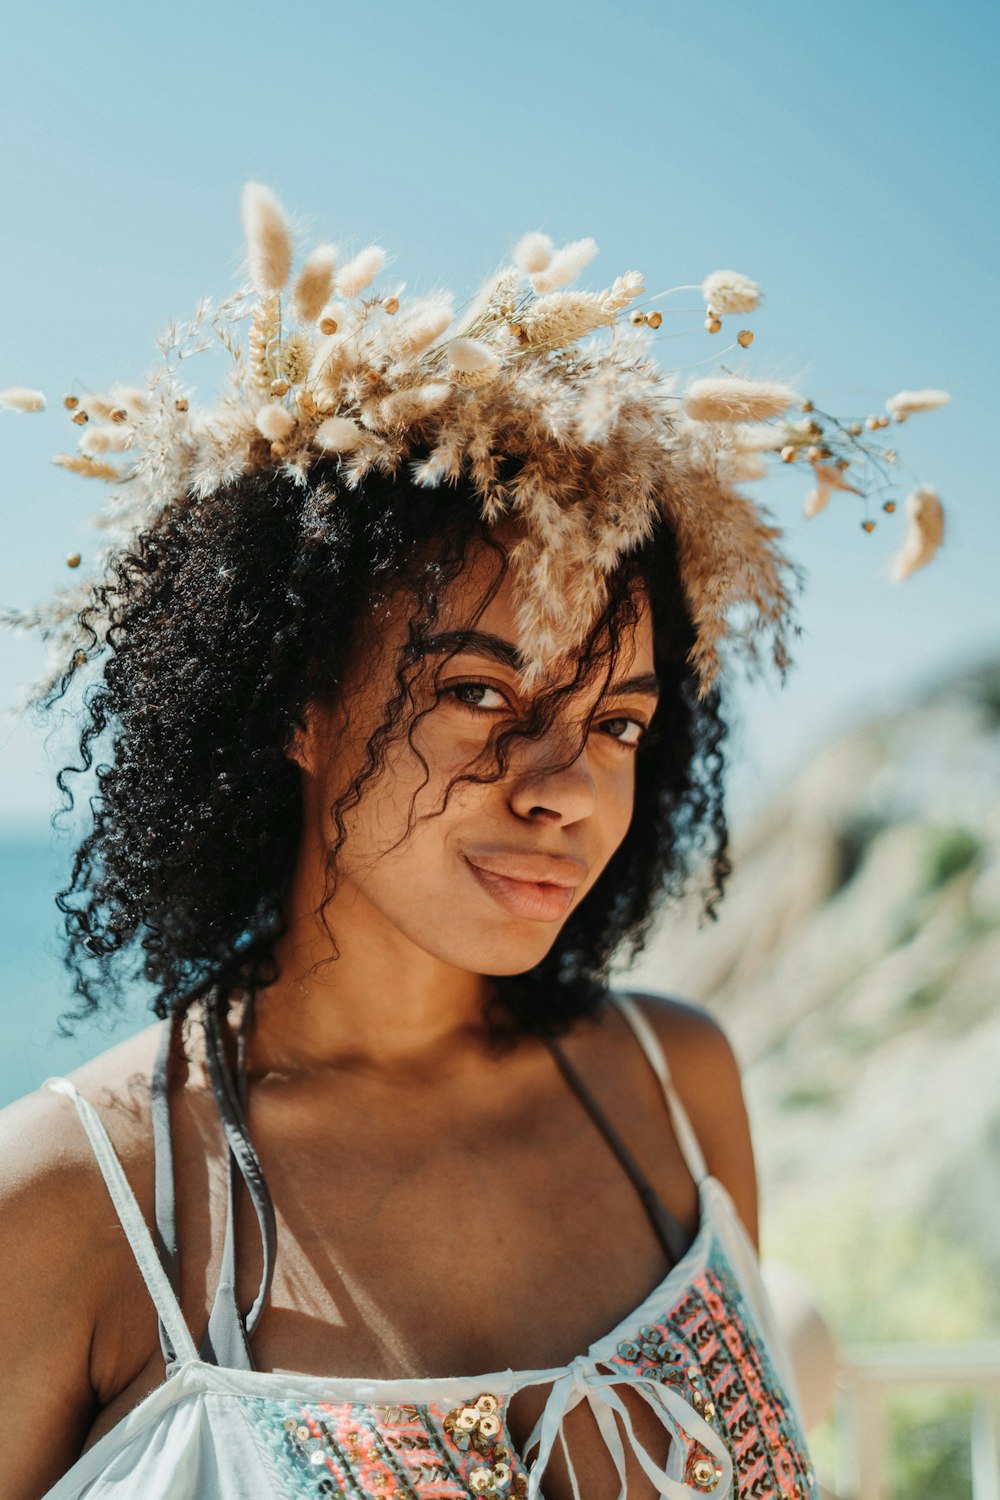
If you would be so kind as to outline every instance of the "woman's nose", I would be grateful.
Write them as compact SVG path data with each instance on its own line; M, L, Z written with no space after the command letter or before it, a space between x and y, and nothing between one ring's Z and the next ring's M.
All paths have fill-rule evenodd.
M509 798L511 809L518 816L527 820L552 821L562 825L573 823L592 814L596 804L596 784L589 765L586 742L582 747L565 735L552 734L538 741L525 741L512 769L512 780Z

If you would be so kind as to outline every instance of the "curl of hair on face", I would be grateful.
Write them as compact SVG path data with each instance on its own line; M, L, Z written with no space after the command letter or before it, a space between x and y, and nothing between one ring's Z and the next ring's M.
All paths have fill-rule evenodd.
M388 595L411 599L408 633L383 716L332 815L327 900L335 888L345 815L383 771L388 749L415 731L414 682L426 668L420 644L434 630L442 589L460 573L474 541L491 547L498 561L494 592L508 563L467 485L425 490L405 478L370 474L356 490L343 484L333 458L315 467L305 485L280 475L251 476L167 510L111 561L78 619L98 674L85 691L78 763L62 768L57 779L67 813L76 805L68 777L92 771L91 818L57 902L64 917L64 954L77 1002L62 1026L115 1006L139 978L153 989L152 1009L162 1018L215 986L222 994L271 985L279 977L274 945L286 929L284 908L297 858L303 822L299 767L287 754L311 701L334 702L357 645ZM596 680L607 685L644 593L651 607L660 703L636 753L635 810L626 836L543 960L524 974L494 977L495 994L485 1017L490 1036L500 1048L526 1035L556 1036L597 1010L612 966L640 952L660 904L679 895L696 872L708 868L704 907L712 915L729 871L723 789L725 728L716 691L701 701L688 656L695 641L670 530L663 524L612 576L606 605L581 649L575 681L536 695L526 719L494 730L481 758L448 787L441 807L461 780L491 782L504 776L515 740L543 733L566 696ZM50 710L84 667L77 653L40 706Z

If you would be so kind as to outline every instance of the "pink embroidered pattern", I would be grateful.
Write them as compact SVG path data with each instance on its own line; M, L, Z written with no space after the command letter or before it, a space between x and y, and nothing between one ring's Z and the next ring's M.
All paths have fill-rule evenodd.
M264 1443L288 1495L312 1500L463 1500L483 1496L501 1500L525 1500L529 1476L505 1425L508 1399L488 1392L469 1393L468 1401L448 1408L439 1403L390 1406L360 1402L311 1403L261 1399L250 1404L255 1433ZM672 1386L718 1434L732 1460L735 1481L731 1500L818 1500L819 1493L802 1431L726 1256L716 1242L705 1269L692 1277L681 1299L655 1323L639 1326L635 1337L621 1341L605 1366L638 1376ZM709 1494L717 1489L723 1470L716 1457L695 1437L680 1433L682 1478L691 1489Z
M620 1342L613 1363L647 1374L656 1371L657 1378L684 1389L694 1409L715 1427L730 1453L738 1483L738 1500L759 1500L780 1494L798 1500L819 1495L805 1439L795 1414L749 1312L739 1284L726 1257L716 1243L706 1269L693 1277L683 1297L657 1324L642 1326L638 1339ZM712 1456L697 1441L691 1440L685 1463L685 1480L699 1489L712 1490L719 1472Z

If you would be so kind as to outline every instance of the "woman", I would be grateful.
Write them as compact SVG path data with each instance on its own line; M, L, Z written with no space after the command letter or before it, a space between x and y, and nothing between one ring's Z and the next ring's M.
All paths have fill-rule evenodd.
M159 1023L4 1112L0 1225L6 1450L0 1494L13 1496L538 1495L551 1500L815 1493L789 1369L758 1277L753 1159L737 1066L723 1032L700 1008L673 1000L608 992L610 959L638 948L656 906L707 857L713 905L727 873L716 652L730 605L748 599L779 643L788 608L775 532L720 477L719 454L679 437L657 372L624 340L606 357L572 355L582 310L545 287L561 254L527 236L518 261L536 296L496 279L450 341L432 307L360 295L365 268L312 256L290 299L310 342L272 324L288 268L280 209L262 188L244 204L256 298L239 400L197 423L175 384L72 403L94 423L81 468L132 450L131 470L112 472L120 532L95 583L48 613L69 654L47 701L96 660L81 738L82 764L99 755L94 817L61 900L82 1010L101 1006L130 950L155 991ZM597 295L606 323L642 291L636 281ZM595 390L617 408L597 429ZM576 439L556 418L578 400ZM693 507L706 493L715 501L709 526Z

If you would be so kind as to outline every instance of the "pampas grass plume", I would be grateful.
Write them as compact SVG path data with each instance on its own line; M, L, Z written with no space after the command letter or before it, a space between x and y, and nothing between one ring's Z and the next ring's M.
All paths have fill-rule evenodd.
M79 451L88 456L94 456L109 451L123 451L135 445L134 433L127 427L118 425L112 427L108 426L90 424L84 430L78 442Z
M452 387L446 382L429 382L423 385L399 390L384 398L379 407L379 416L384 426L408 425L418 421L423 417L438 409L452 393Z
M0 390L0 407L23 412L34 412L44 410L46 405L46 397L39 391L22 387L12 387Z
M949 403L951 398L948 392L938 389L924 389L915 391L902 390L886 401L886 408L895 418L900 419L915 413L939 408Z
M339 294L347 298L353 298L366 288L382 269L386 260L386 252L382 247L374 244L367 247L351 259L342 269L336 279L336 288Z
M285 214L275 194L263 184L250 182L245 186L242 199L243 224L247 242L247 256L250 279L257 293L279 292L286 284L291 267L292 249L291 239Z
M394 341L395 347L403 358L419 353L441 335L448 328L453 316L451 300L434 297L415 303L411 311L399 328L398 339Z
M895 581L903 581L928 563L942 543L944 532L944 513L936 489L929 484L919 484L911 491L905 502L905 511L908 523L908 531L903 543L890 565L890 576Z
M328 244L323 244L313 251L304 262L293 284L291 295L293 312L299 321L307 323L316 322L332 292L336 260L335 246Z
M795 391L788 386L775 382L749 380L739 377L707 377L694 382L685 392L684 403L688 416L695 420L705 422L753 422L776 416L787 409L797 398Z
M55 465L85 477L97 478L113 482L123 479L122 473L112 465L95 460L80 454L60 454L53 457L51 461Z
M259 432L271 442L280 441L289 435L296 425L294 416L278 402L271 402L260 407L255 414L255 423Z
M352 420L334 415L323 421L315 433L315 442L321 448L329 452L347 452L356 447L364 435L361 428Z
M469 338L455 338L448 344L448 356L450 365L457 371L467 374L484 374L496 372L501 365L497 354L481 341Z
M642 273L635 271L628 271L621 276L617 277L609 293L605 297L601 307L606 313L626 307L629 301L644 291L644 281Z
M552 239L544 233L534 231L524 234L514 249L514 260L521 269L530 274L544 272L549 266L552 260L555 248Z
M718 315L752 311L758 306L760 294L758 285L740 273L728 270L719 270L708 275L702 283L702 291L707 304Z
M590 262L598 252L596 241L589 237L568 243L555 251L548 266L544 271L532 275L530 279L534 290L540 295L548 294L571 282Z

